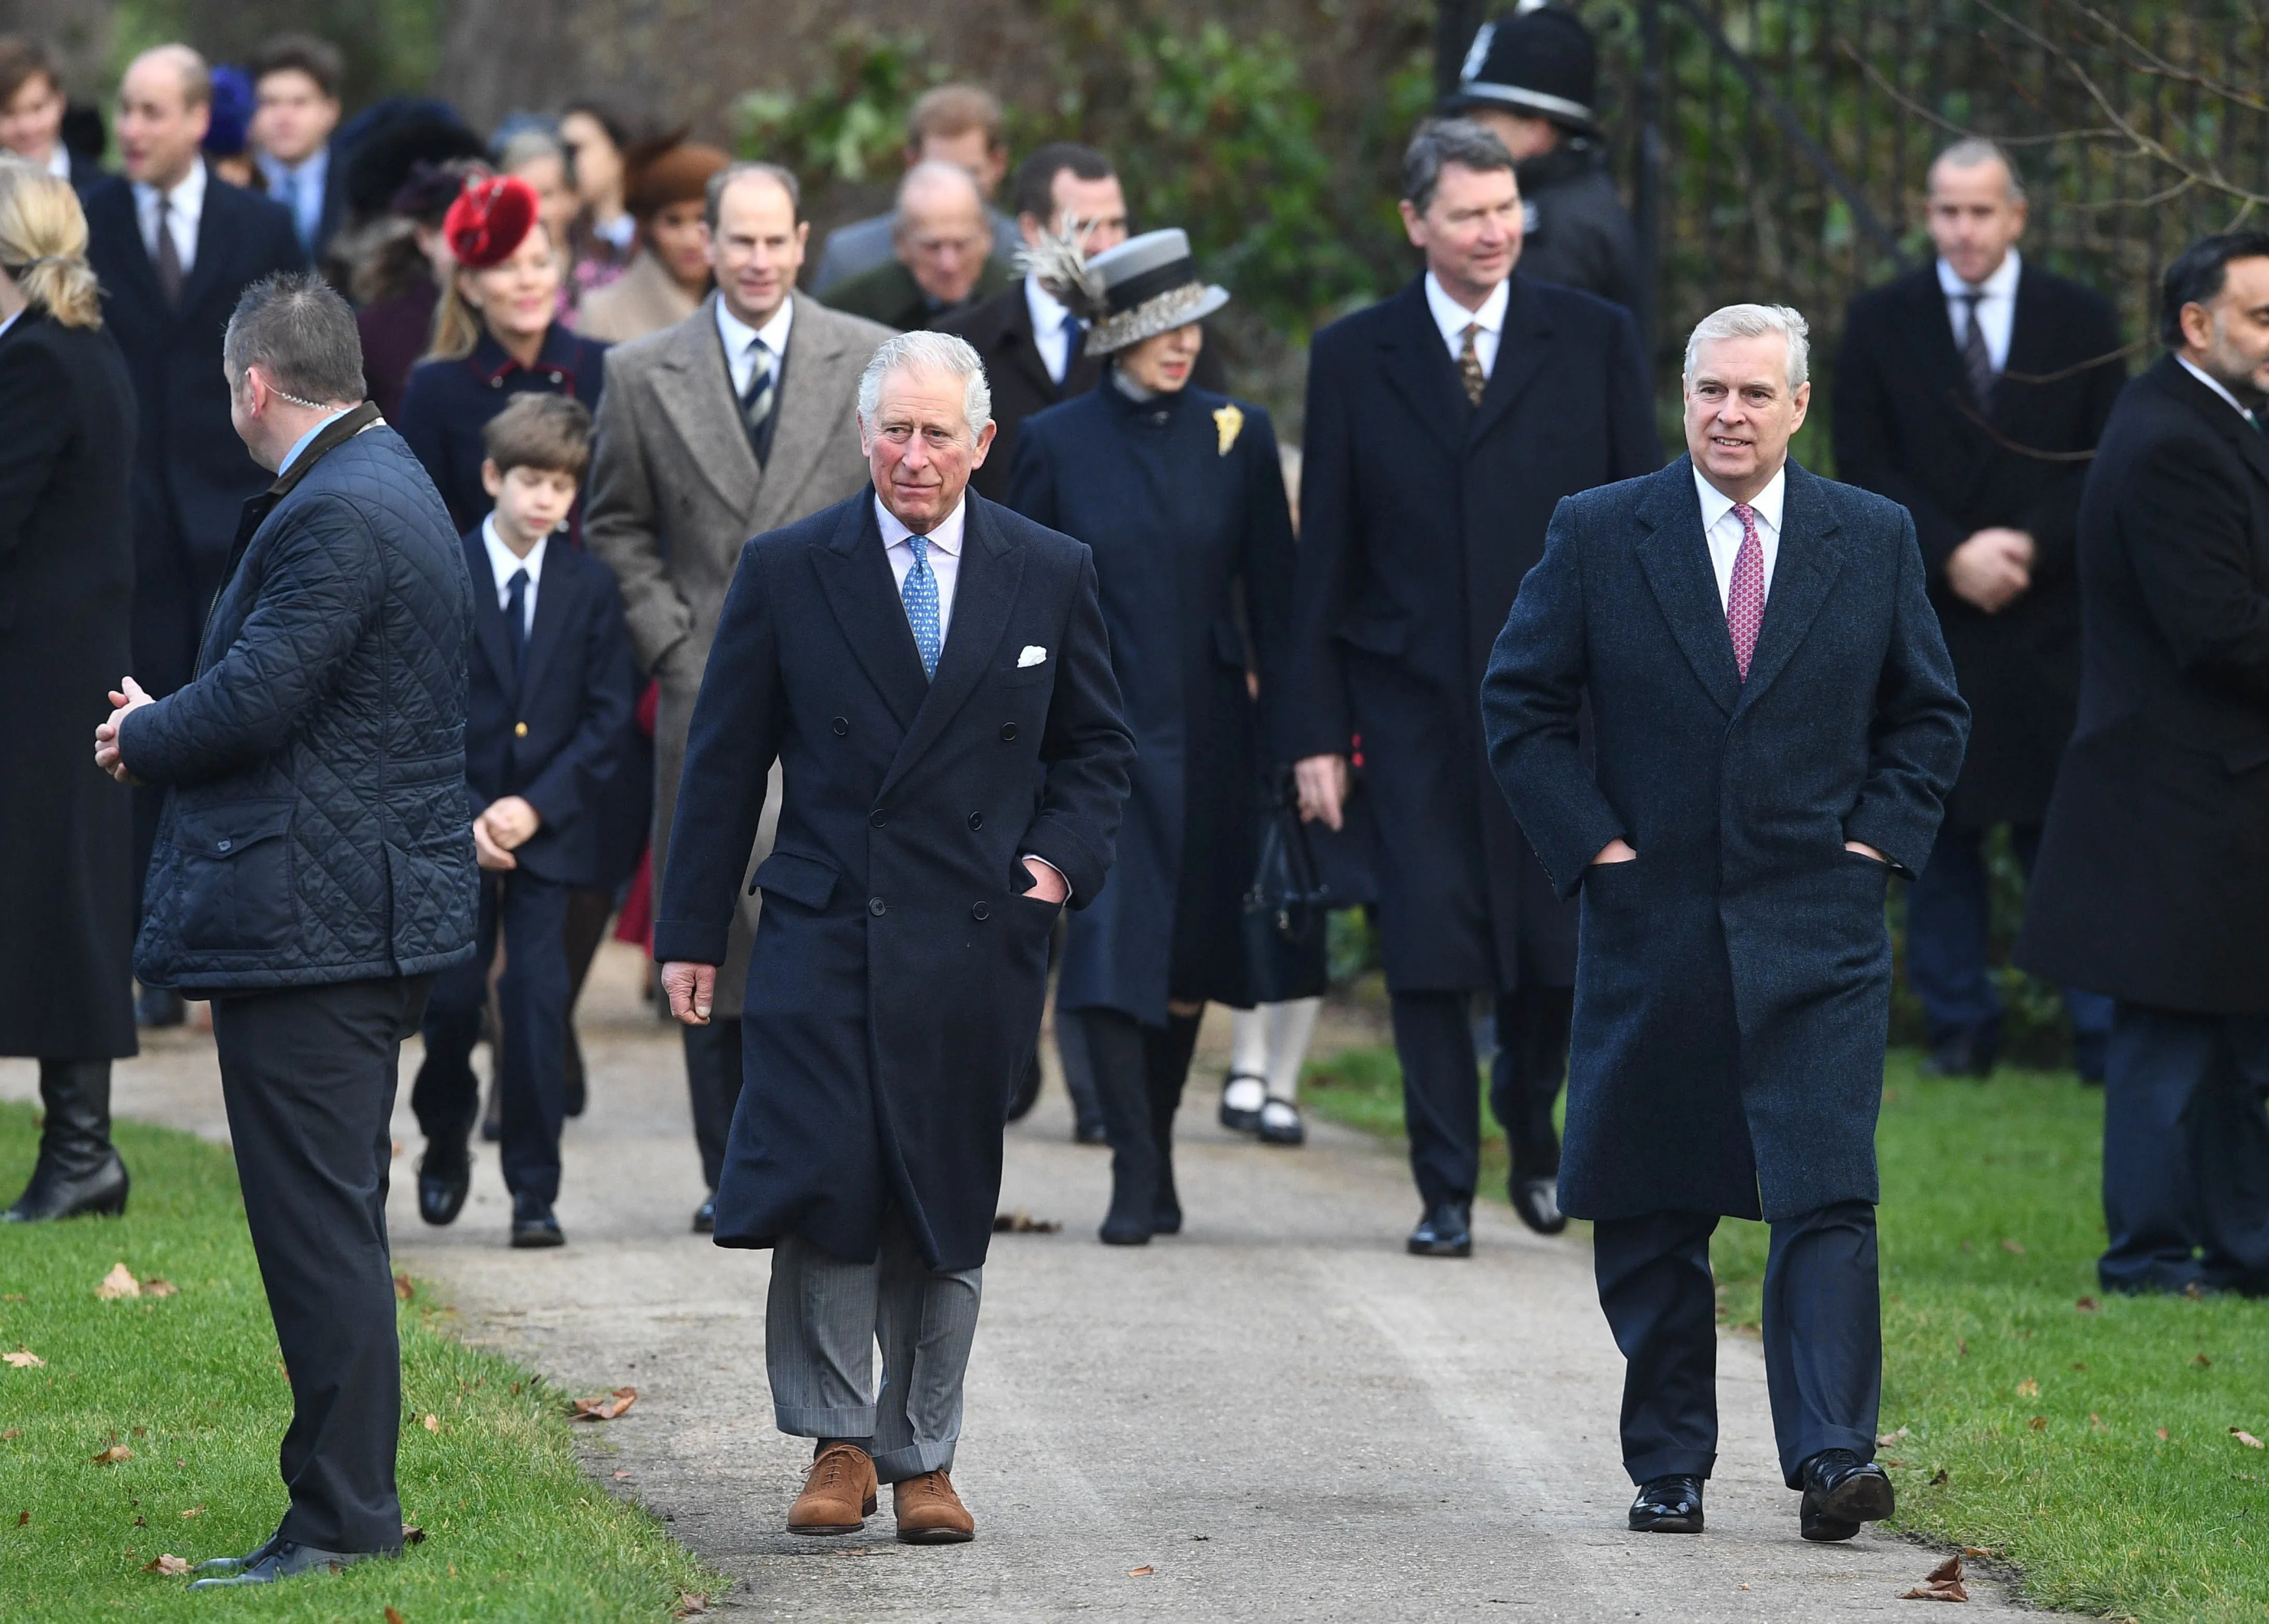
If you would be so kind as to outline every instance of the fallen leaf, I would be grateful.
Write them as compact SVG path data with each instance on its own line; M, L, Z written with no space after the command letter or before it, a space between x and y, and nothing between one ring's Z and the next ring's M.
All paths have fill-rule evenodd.
M1955 1555L1947 1558L1937 1566L1923 1582L1902 1594L1901 1598L1961 1602L1968 1601L1967 1591L1962 1582L1962 1571L1961 1556Z
M152 1277L141 1282L140 1295L154 1297L166 1297L179 1294L179 1288L175 1284L161 1277Z
M709 1605L706 1596L691 1593L681 1593L673 1618L682 1619L698 1615L706 1612Z
M27 1525L31 1519L31 1515L28 1510L20 1510L18 1524L18 1527Z
M1886 1448L1894 1446L1896 1443L1909 1436L1909 1428L1903 1425L1894 1432L1877 1436L1875 1442L1877 1446Z
M1128 1569L1128 1576L1153 1576L1155 1570L1149 1564Z
M134 1520L133 1526L139 1527L147 1527L146 1519L138 1515Z
M0 1360L11 1367L20 1369L41 1368L47 1362L26 1348L20 1347L17 1350L0 1355Z
M2091 1413L2089 1418L2091 1430L2101 1432L2109 1431L2108 1427L2102 1420L2099 1414Z
M2021 1242L2012 1237L2004 1237L1999 1242L2003 1250L2015 1255L2024 1255L2028 1248Z
M141 1295L142 1285L132 1274L122 1261L117 1262L95 1288L94 1295L100 1299L107 1300L136 1297Z
M1010 1233L1053 1234L1061 1231L1063 1226L1061 1221L1035 1219L1026 1208L1019 1208L1011 1213L997 1213L993 1227L995 1233Z
M20 1429L15 1428L11 1428L0 1432L0 1441L13 1440L20 1436Z
M438 1434L441 1428L436 1414L429 1413L424 1416L421 1423L424 1428L431 1433Z
M1941 1467L1935 1472L1928 1480L1930 1486L1944 1486L1949 1481L1949 1473L1947 1469Z
M2263 1441L2242 1428L2233 1427L2229 1430L2231 1435L2245 1446L2258 1450L2265 1447Z
M2195 1355L2190 1362L2199 1368L2210 1368L2213 1361L2201 1350Z
M2086 1371L2090 1368L2085 1362L2074 1362L2071 1368L2077 1371Z
M1966 1338L1957 1338L1957 1356L1967 1357L1969 1349Z
M615 1480L622 1480L630 1479L632 1475L631 1472L625 1470L618 1470L612 1474Z
M146 1436L146 1428L140 1426L135 1426L129 1428L133 1436Z
M516 1382L512 1384L509 1390L512 1396L517 1397L522 1392L523 1384Z
M398 1300L410 1301L414 1295L414 1284L410 1275L404 1272L396 1273L394 1277L394 1288Z
M1878 1463L1888 1468L1903 1468L1905 1464L1903 1459L1893 1458L1885 1458Z
M571 1420L587 1420L612 1421L631 1408L637 1397L637 1391L633 1386L617 1387L608 1394L576 1399L573 1401L573 1410Z
M0 1301L21 1303L27 1300L26 1295L21 1293L0 1294Z
M2015 1390L2018 1396L2028 1397L2037 1396L2041 1390L2038 1383L2035 1378L2028 1377L2021 1380Z
M2099 1311L2102 1306L2098 1299L2093 1296L2082 1296L2076 1300L2075 1307L2078 1311L2091 1313Z
M114 1444L104 1451L90 1458L92 1464L108 1465L135 1458L132 1451L123 1444Z
M2162 1442L2167 1441L2169 1437L2168 1428L2156 1428L2156 1437Z
M171 1554L162 1554L150 1562L144 1565L143 1571L174 1576L183 1575L190 1571L191 1565L185 1558Z
M197 1516L206 1508L203 1505L199 1505L182 1510L180 1514L182 1518L186 1519L192 1518Z
M419 1525L404 1524L403 1527L403 1539L405 1546L412 1546L423 1543L426 1537L425 1531Z
M1962 1555L1972 1557L1990 1557L1999 1554L1993 1548L1967 1546L1962 1548Z
M390 1605L382 1608L385 1624L404 1624L402 1614Z
M2029 1419L2028 1425L2029 1429L2037 1432L2044 1430L2047 1424L2045 1417L2036 1415Z

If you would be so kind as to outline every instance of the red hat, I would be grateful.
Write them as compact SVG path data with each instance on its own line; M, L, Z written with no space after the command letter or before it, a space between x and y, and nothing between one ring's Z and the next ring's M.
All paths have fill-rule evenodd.
M488 176L469 180L461 194L450 206L443 222L443 234L459 265L476 271L491 268L509 258L523 242L538 218L538 201L535 190L517 176Z

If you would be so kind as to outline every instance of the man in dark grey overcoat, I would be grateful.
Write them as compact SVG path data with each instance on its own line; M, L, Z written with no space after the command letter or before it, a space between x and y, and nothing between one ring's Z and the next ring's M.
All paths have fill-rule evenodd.
M1804 321L1786 308L1744 304L1705 318L1686 351L1687 457L1662 472L1566 499L1497 640L1482 695L1492 764L1517 817L1560 893L1582 897L1561 1197L1569 1213L1592 1219L1600 1301L1629 1364L1621 1429L1635 1529L1697 1532L1716 1446L1714 1303L1708 1243L1721 1214L1771 1222L1763 1325L1771 1406L1785 1481L1803 1492L1800 1530L1807 1539L1844 1539L1893 1510L1889 1479L1871 1463L1881 1379L1874 1142L1886 1044L1891 962L1883 911L1888 874L1917 872L1929 854L1969 730L1908 514L1892 502L1810 476L1785 454L1808 401ZM1587 696L1596 770L1578 752L1577 712Z

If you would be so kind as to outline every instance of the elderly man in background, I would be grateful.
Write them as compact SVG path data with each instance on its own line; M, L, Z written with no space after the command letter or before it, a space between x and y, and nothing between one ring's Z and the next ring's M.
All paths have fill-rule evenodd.
M1716 1311L1708 1245L1721 1214L1770 1222L1762 1332L1779 1462L1807 1540L1844 1540L1893 1510L1890 1479L1873 1460L1881 1381L1874 1142L1888 1033L1891 956L1883 910L1888 874L1918 872L1929 855L1969 727L1908 514L1889 500L1812 476L1786 455L1809 402L1805 321L1785 307L1739 304L1712 314L1693 331L1685 363L1686 457L1660 472L1563 501L1495 647L1481 698L1497 779L1559 895L1582 899L1561 1197L1569 1214L1592 1219L1600 1300L1628 1366L1621 1429L1634 1531L1698 1532L1716 1450ZM1578 740L1578 713L1588 705L1591 752Z
M721 170L707 181L706 215L716 290L686 321L609 351L585 529L588 549L616 572L637 660L659 685L653 867L658 890L667 885L670 836L689 727L728 585L744 542L845 498L868 476L856 437L856 380L888 329L833 311L795 290L809 233L795 175L775 166L745 162ZM744 893L729 924L724 972L712 1022L684 1031L695 1135L707 1192L693 1220L697 1232L710 1229L728 1130L742 1084L741 992L760 900ZM754 835L755 861L771 849L769 820Z
M1016 222L993 209L990 203L1008 173L1003 112L998 100L982 88L964 83L948 83L924 92L909 109L903 159L906 168L932 159L954 163L973 175L985 198L994 255L1007 262L1019 246ZM827 234L810 280L810 292L823 297L835 284L876 269L891 259L894 214L886 212L839 226Z
M291 1505L272 1538L246 1557L216 1559L201 1586L251 1585L400 1551L404 1535L395 1473L402 1390L385 1210L400 1044L418 1025L436 972L472 952L477 880L463 789L464 669L474 607L463 551L435 489L407 446L362 397L362 357L351 309L312 274L266 278L245 292L226 327L222 351L234 424L272 484L246 506L190 683L154 700L130 675L98 733L96 760L120 779L162 787L166 808L134 965L143 983L211 997L222 1085L247 1216L294 1404L279 1461Z
M1110 873L1132 757L1087 547L965 491L993 437L983 368L963 340L910 333L886 341L860 378L858 432L873 488L746 545L728 595L695 715L654 939L672 1014L697 1027L713 1019L717 975L775 761L787 769L778 845L753 876L768 898L748 970L743 1025L749 1074L718 1199L717 1244L774 1248L765 1343L777 1426L817 1443L788 1531L816 1535L856 1532L890 1481L898 1539L918 1545L969 1540L975 1528L950 1478L1001 1167L1003 1108L1034 1047L1046 990L1048 937L1062 905L1086 906Z
M927 160L910 169L899 185L892 233L894 258L871 270L833 284L823 297L831 306L901 331L936 328L1010 284L1010 260L993 251L979 183L962 166L942 160Z

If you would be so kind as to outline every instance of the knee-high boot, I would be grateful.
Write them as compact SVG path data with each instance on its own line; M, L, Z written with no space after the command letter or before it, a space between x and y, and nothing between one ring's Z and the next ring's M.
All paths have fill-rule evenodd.
M111 1060L41 1060L41 1087L44 1119L38 1160L27 1187L0 1221L29 1223L88 1214L115 1215L124 1212L129 1184L127 1170L110 1140Z
M1185 1089L1202 1010L1188 1015L1170 1013L1166 1028L1143 1028L1149 1124L1157 1165L1152 1224L1155 1234L1179 1234L1184 1222L1175 1182L1172 1156L1173 1121Z
M1098 1233L1106 1244L1145 1244L1153 1233L1159 1160L1153 1127L1143 1028L1131 1017L1112 1009L1085 1009L1058 1017L1075 1020L1082 1027L1098 1099L1112 1152L1112 1194L1110 1210Z

